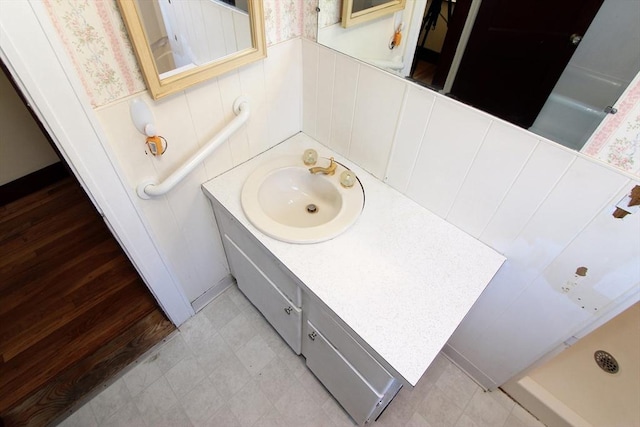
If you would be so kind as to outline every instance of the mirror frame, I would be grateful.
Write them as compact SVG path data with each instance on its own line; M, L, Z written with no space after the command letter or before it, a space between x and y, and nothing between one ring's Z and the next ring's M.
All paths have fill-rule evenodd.
M362 10L354 13L353 10L353 4L354 0L343 0L341 25L345 28L375 19L388 14L405 9L406 0L390 0L383 4Z
M264 22L263 1L248 1L248 9L251 31L252 47L224 57L206 64L177 73L165 78L160 78L139 12L135 0L116 0L126 27L147 87L153 99L158 99L176 92L182 91L186 88L263 58L267 56Z

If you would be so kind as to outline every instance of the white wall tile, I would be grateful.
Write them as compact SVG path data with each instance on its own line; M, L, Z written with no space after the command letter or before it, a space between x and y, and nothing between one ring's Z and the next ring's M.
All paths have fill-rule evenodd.
M320 141L330 141L331 136L332 122L331 124L333 110L334 84L336 78L341 78L341 76L335 74L335 69L336 53L328 49L319 49L318 56L317 81L316 129L316 138Z
M341 54L336 54L335 59L335 76L339 77L334 80L333 93L331 137L329 141L317 140L326 145L327 145L335 151L344 156L348 155L350 145L355 104L356 92L359 69L359 64L355 61ZM330 88L320 88L317 90L330 90Z
M221 242L213 214L208 200L199 186L207 180L203 167L199 166L170 192L166 196L170 204L175 217L179 219L179 231L182 239L186 241L188 260L180 265L180 269L192 270L192 279L189 283L188 290L188 299L192 301L224 278L229 272L224 251Z
M448 98L440 97L436 100L407 191L407 195L420 204L443 218L447 216L450 209L488 129L491 121L486 115L482 114Z
M469 322L465 321L461 333L468 328L476 329L478 325L477 319L482 319L482 327L487 327L496 316L495 306L507 307L518 295L527 286L549 265L592 219L597 214L606 206L612 194L617 193L626 181L624 177L599 165L578 158L541 205L516 239L504 248L504 253L507 257L507 262L492 281L470 313ZM597 179L601 185L583 185L589 179Z
M467 352L479 366L483 366L483 372L501 384L506 381L554 348L570 335L575 328L589 318L588 314L555 291L543 278L539 277L493 322L485 330L476 333L473 343L469 342L472 347Z
M157 171L157 177L161 180L168 176L196 151L199 148L196 135L191 118L188 104L184 92L180 92L163 99L152 101L148 104L153 113L156 123L157 132L168 141L169 147L163 155L158 157L150 156Z
M317 94L318 88L318 53L320 49L318 45L303 39L302 46L303 87L303 114L302 131L311 137L316 139Z
M268 51L268 56L264 62L264 68L266 87L266 106L268 113L269 132L268 143L269 148L299 132L302 127L302 49L300 40L296 39L285 43L281 43L270 47Z
M200 275L199 269L194 264L190 256L189 246L180 228L180 221L174 216L171 204L165 196L148 200L140 201L139 205L145 217L151 226L154 239L158 244L159 251L170 264L170 269L182 285L186 296L191 302L196 296L203 280ZM191 285L196 284L195 289Z
M360 69L353 124L353 128L348 158L380 179L383 179L390 153L404 95L405 83L404 81L388 73L370 66L362 65Z
M220 96L220 90L217 79L213 79L209 81L186 90L185 94L199 147L204 147L226 124L221 97ZM204 162L207 178L212 178L234 166L228 141L224 141Z
M238 96L245 95L241 88L239 73L237 70L218 77L218 82L220 90L220 95L222 102L222 111L224 115L224 122L227 123L235 117L233 110L233 105ZM250 152L247 126L246 124L229 138L229 147L232 156L233 164L236 165L245 161L251 157ZM254 116L256 111L253 108L255 104L251 102L251 106ZM252 97L248 97L249 101L252 102Z
M505 248L507 262L494 278L448 343L479 367L497 383L501 384L551 349L589 317L567 298L553 289L553 285L541 274L591 222L597 216L610 214L612 195L621 191L628 183L628 179L616 172L588 160L578 157L533 215L517 238ZM581 246L599 244L591 240L583 242ZM570 262L569 272L573 273L576 267Z
M542 141L537 147L491 220L479 238L498 251L504 252L508 246L516 237L548 194L556 184L576 157L575 153L563 149L555 144Z
M145 137L137 131L131 120L129 110L129 101L135 98L140 98L152 109L153 101L146 93L123 102L114 103L96 110L96 115L101 124L110 145L118 160L119 165L131 186L144 177L155 177L156 171L152 157L145 153Z
M385 182L401 192L406 191L426 129L436 96L433 91L413 85L407 85L403 108L400 117L389 162L385 176Z
M612 195L617 193L628 180L620 174L593 162L578 157L570 168L533 216L517 239L505 251L510 258L516 257L523 260L529 268L544 268L595 216L609 201ZM539 253L543 248L545 253Z
M519 173L538 142L535 136L515 126L496 121L492 123L491 127L475 159L457 196L454 204L446 219L473 236L478 237L489 221Z
M578 285L566 295L576 302L575 295L584 295L594 291L601 295L603 301L613 301L640 281L640 215L633 214L619 220L612 216L616 203L630 193L632 187L639 182L629 182L618 194L614 195L609 205L598 213L596 217L563 251L543 272L545 279L558 291L573 275L577 268L583 266L589 269ZM587 307L593 316L593 307Z
M264 61L258 61L242 67L239 71L240 85L242 90L242 94L250 99L252 113L249 119L245 125L249 143L249 154L252 157L264 151L269 148L269 126L268 121L269 107L267 100L265 78L265 68Z

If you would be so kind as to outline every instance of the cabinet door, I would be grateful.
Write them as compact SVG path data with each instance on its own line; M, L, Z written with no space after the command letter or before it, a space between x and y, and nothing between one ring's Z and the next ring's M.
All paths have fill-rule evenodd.
M266 276L225 233L223 241L232 272L236 278L239 288L271 324L293 350L296 354L300 354L301 350L302 311L293 304L289 300L267 276Z
M350 363L361 375L367 382L371 388L381 395L385 395L397 382L393 376L382 366L344 329L323 309L316 304L309 304L305 306L306 317L323 335ZM303 352L305 351L306 341L303 347Z
M238 247L242 249L247 258L251 259L255 266L263 272L273 283L277 284L279 291L281 292L298 307L302 307L302 293L300 288L292 277L288 274L286 269L280 262L276 261L271 253L265 248L234 218L225 210L214 205L214 210L221 236L227 235Z
M310 342L305 355L308 367L357 423L361 425L369 419L378 405L382 402L384 396L377 394L368 383L360 374L328 340L308 320L307 325L307 338Z

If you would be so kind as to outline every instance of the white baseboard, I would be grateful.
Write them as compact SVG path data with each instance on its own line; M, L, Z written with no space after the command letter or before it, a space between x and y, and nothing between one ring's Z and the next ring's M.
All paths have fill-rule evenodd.
M234 278L229 274L228 274L216 284L210 288L197 298L191 303L192 307L196 313L203 309L204 307L223 292L229 287L235 283Z
M491 378L473 364L454 348L447 343L443 348L442 351L448 359L461 369L485 390L495 390L499 385L494 382Z

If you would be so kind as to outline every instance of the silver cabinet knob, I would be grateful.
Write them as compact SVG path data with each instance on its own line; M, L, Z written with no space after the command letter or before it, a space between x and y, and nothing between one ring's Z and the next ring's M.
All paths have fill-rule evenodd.
M317 336L317 333L314 331L312 331L312 332L308 334L308 336L313 342Z
M615 114L619 111L617 109L612 106L607 106L604 110L605 113L611 114Z
M290 315L293 310L292 306L287 306L289 307L284 308L285 313L288 315Z

